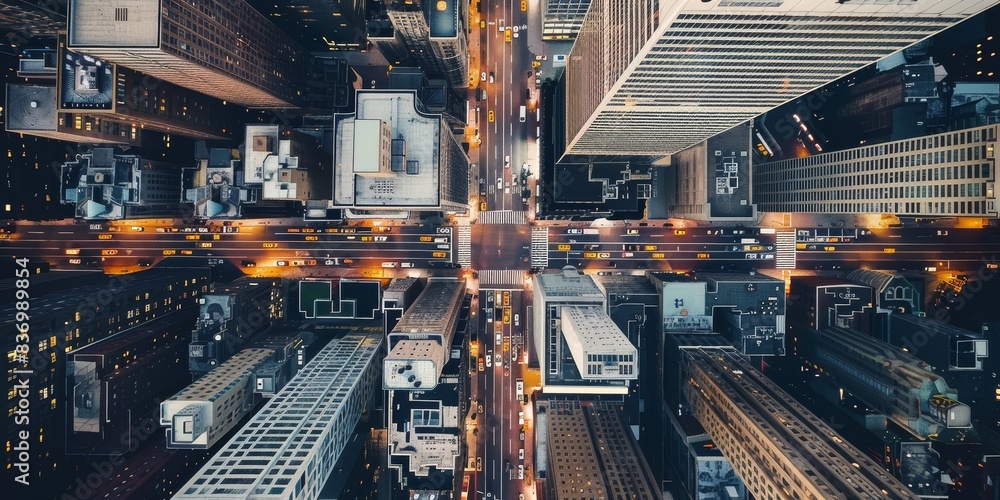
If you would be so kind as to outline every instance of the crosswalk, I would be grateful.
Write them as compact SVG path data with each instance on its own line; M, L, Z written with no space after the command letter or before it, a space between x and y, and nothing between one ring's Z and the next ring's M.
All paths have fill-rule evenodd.
M471 228L467 225L462 225L458 227L458 237L457 241L458 245L457 261L462 267L467 268L471 267L472 260L471 245Z
M793 229L785 231L780 231L776 233L776 239L775 248L776 252L775 261L775 267L778 269L794 269L796 266L796 231Z
M526 211L501 210L479 212L478 224L492 224L497 225L501 224L518 225L522 225L526 223Z
M549 237L547 228L532 228L531 243L531 266L534 268L544 268L548 267L548 247Z
M479 284L480 288L488 287L507 286L515 286L519 288L524 285L525 274L525 270L479 270Z

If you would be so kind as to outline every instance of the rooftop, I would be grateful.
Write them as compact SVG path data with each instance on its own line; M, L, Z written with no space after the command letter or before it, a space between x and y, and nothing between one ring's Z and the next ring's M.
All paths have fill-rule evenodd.
M334 163L337 167L334 173L334 204L361 207L437 207L440 202L441 167L439 150L442 146L442 141L454 139L441 135L446 132L439 116L427 115L418 110L415 92L385 91L365 91L357 93L357 112L349 115L338 115L336 122ZM374 125L380 121L388 124L393 146L391 168L380 167L373 172L371 164L357 165L358 159L370 159L380 153L371 151L360 155L356 148L372 149Z
M563 307L561 313L563 324L563 332L570 344L579 343L584 354L635 354L636 350L624 334L604 311L602 306L594 306L579 306Z
M536 288L544 292L545 298L600 298L603 302L604 294L591 276L580 273L575 267L565 266L560 273L551 273L537 274L534 279L538 285Z
M158 48L160 41L160 3L141 0L70 0L68 24L69 45L76 47L117 47L140 48Z

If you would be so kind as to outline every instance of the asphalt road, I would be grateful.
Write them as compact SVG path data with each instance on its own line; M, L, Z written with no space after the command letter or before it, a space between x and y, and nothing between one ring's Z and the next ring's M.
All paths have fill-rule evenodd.
M527 99L526 91L531 93L533 99L537 98L533 75L529 75L532 57L527 48L527 36L520 33L527 25L527 14L520 10L520 3L507 0L499 3L482 2L483 13L480 18L488 23L485 28L473 27L473 37L478 32L482 57L481 56L477 121L482 142L479 146L480 177L487 186L487 210L510 210L521 211L526 208L521 199L520 168L525 159L529 132L534 138L537 122L536 115ZM511 42L505 42L505 33L500 27L511 28ZM520 106L526 106L525 122L520 121ZM514 25L518 31L518 38L513 37ZM486 100L482 99L482 90L486 90ZM486 81L482 81L482 73L486 73Z
M491 321L488 314L480 314L480 352L484 360L485 371L479 373L476 398L485 406L479 426L476 455L483 458L483 470L478 473L476 483L485 498L511 499L528 490L525 486L528 480L519 478L519 466L525 466L523 478L531 474L530 459L531 447L525 445L532 442L530 408L519 401L516 394L516 379L522 378L526 360L524 326L527 321L525 311L526 299L523 290L481 290L479 298L480 312L485 313L485 308L494 307L494 313ZM509 306L503 307L503 293L508 293ZM522 411L525 424L520 424ZM493 358L486 364L485 357Z
M143 261L153 265L165 258L227 259L238 265L245 261L253 262L256 267L341 267L391 269L427 268L453 261L454 252L452 228L394 227L385 232L367 232L373 228L335 228L337 233L321 232L318 225L309 233L306 224L290 226L244 224L238 227L239 232L197 232L209 230L204 226L179 226L164 222L131 220L95 226L85 223L20 223L13 239L0 246L0 255L30 256L35 259L45 260L59 268L129 268L138 266ZM137 232L133 227L144 229Z

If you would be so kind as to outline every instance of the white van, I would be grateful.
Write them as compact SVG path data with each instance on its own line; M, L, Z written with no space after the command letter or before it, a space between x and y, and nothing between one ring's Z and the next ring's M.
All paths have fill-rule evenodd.
M526 106L522 105L521 107L520 105L520 112L519 121L521 122L525 122L526 120Z
M397 267L397 263L395 262L382 262L381 267L386 268L393 268Z

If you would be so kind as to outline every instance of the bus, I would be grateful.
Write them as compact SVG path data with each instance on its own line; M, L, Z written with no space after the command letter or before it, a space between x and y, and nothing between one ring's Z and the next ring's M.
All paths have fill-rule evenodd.
M519 121L521 122L525 122L526 120L526 106L522 105L521 107L520 105L520 112Z

